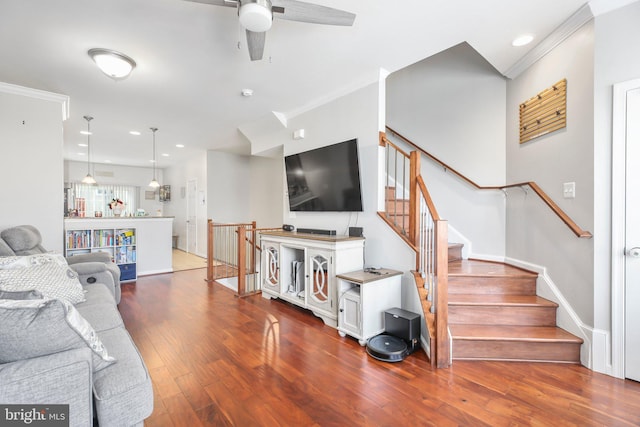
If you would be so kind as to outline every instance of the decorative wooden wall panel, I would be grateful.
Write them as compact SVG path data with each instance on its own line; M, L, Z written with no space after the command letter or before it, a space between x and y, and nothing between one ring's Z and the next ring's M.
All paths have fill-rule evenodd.
M567 80L563 79L520 105L520 144L526 142L538 137L560 129L566 127L566 98Z

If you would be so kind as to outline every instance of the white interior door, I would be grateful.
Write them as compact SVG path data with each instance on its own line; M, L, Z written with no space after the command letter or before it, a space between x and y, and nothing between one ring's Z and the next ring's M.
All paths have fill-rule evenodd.
M186 251L190 253L197 253L197 184L197 180L188 180L187 185L187 204L186 225L187 243Z
M640 88L627 91L626 126L626 204L625 221L626 225L625 248L625 348L625 377L633 380L640 381Z

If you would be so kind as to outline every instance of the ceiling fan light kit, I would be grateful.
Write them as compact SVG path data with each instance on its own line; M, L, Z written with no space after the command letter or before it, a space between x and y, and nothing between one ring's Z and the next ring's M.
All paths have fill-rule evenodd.
M264 32L270 29L272 25L273 17L271 9L271 2L268 0L241 0L238 13L240 24L246 29L253 32Z
M247 43L250 59L254 61L262 59L265 45L266 33L271 27L274 18L301 22L341 26L352 26L356 15L352 13L341 10L319 5L296 0L185 0L188 1L218 6L233 7L238 9L239 22L246 30Z
M102 72L114 80L122 80L129 76L132 71L136 66L136 62L128 56L122 53L113 50L100 48L93 48L88 51L88 54L93 60Z

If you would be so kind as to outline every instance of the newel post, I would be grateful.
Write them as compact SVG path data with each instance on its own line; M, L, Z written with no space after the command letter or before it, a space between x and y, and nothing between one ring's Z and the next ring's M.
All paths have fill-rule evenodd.
M213 251L214 245L213 220L208 218L207 223L207 277L206 281L209 283L213 283L213 260L214 256Z
M237 229L237 248L238 252L237 254L238 258L237 262L238 266L238 295L243 296L246 291L246 245L245 241L246 237L246 225L239 225Z

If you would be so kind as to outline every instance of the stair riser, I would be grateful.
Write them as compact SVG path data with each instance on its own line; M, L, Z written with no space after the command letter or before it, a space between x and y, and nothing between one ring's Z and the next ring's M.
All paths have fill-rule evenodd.
M409 200L397 200L393 201L388 199L385 204L386 211L388 214L392 214L396 213L401 214L409 214L410 210Z
M454 276L450 275L448 279L448 288L449 294L492 294L515 295L536 295L536 280L531 278L492 277Z
M502 360L535 361L560 362L571 363L580 363L580 344L561 342L546 343L523 341L496 341L474 340L461 340L453 339L453 359L482 360Z
M448 261L450 262L462 260L462 245L457 245L455 246L449 246L448 253Z
M474 306L449 304L448 312L450 324L490 325L533 326L556 326L556 307L544 307L534 306L530 307L514 306Z

